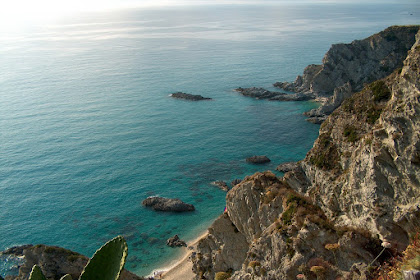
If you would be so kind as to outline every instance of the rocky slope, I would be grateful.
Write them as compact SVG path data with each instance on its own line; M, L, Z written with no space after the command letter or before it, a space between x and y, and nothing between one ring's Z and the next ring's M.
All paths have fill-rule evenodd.
M362 40L356 40L349 44L334 44L325 55L322 61L322 65L310 65L306 67L302 76L298 76L294 82L278 82L273 85L288 91L299 93L312 97L325 97L323 105L319 108L308 112L307 115L311 117L323 117L322 120L341 104L343 101L354 93L362 89L363 85L385 77L392 73L396 69L402 67L403 61L407 55L407 52L415 42L415 34L419 31L420 26L392 26L383 31Z
M192 258L197 279L214 279L217 273L226 272L232 275L231 279L321 279L368 279L372 277L368 266L386 246L386 252L373 265L407 247L409 233L419 227L420 207L420 31L400 71L396 71L384 79L369 84L347 100L327 118L320 129L320 135L304 160L282 178L278 178L270 172L258 173L247 178L228 192L226 199L227 211L215 221L209 231L209 236L201 241L196 252ZM381 40L374 35L370 40L370 44L378 44Z

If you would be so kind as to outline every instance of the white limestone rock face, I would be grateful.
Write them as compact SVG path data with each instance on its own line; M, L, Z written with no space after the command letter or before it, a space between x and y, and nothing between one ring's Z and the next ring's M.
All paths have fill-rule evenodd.
M299 275L309 279L371 279L368 266L383 249L381 243L385 241L391 244L382 257L404 250L408 243L408 234L420 225L420 31L402 67L384 79L367 85L360 91L344 101L326 120L321 126L319 136L304 160L282 178L278 178L271 172L258 173L248 177L229 191L226 198L227 212L215 222L208 238L202 241L193 260L198 279L213 279L215 273L223 271L231 274L231 279L295 279ZM374 37L367 43L373 48L378 48L382 39ZM235 255L227 251L241 252ZM368 58L373 54L365 53ZM310 70L319 69L314 66Z
M333 44L322 60L323 65L310 65L306 67L302 76L298 76L295 82L291 83L279 83L278 86L290 91L297 92L312 92L320 94L332 94L335 88L343 86L348 82L356 92L363 88L364 83L369 83L387 76L392 73L395 69L402 66L402 61L407 57L407 52L415 42L415 35L419 30L419 26L393 26L362 40L356 40L349 44Z
M193 262L193 270L196 275L196 279L214 279L215 272L233 271L241 269L244 260L249 247L243 234L237 230L235 226L231 221L227 213L225 213L215 220L215 221L208 230L209 234L204 239L200 240L197 246L197 251L192 253L191 258Z
M402 69L380 82L376 82L355 95L334 112L321 127L320 136L302 164L302 168L311 185L304 190L328 215L338 223L362 227L380 235L382 239L393 240L398 249L405 247L408 241L407 233L418 225L420 198L420 110L419 65L420 49L418 39L410 51ZM375 101L379 95L384 94L382 99ZM375 87L379 88L375 94Z
M415 35L419 30L420 26L393 26L362 40L356 40L349 44L334 44L325 55L321 65L310 65L306 67L302 76L298 76L295 81L291 83L285 82L278 82L273 85L289 91L301 93L313 96L323 97L321 106L306 113L311 118L322 118L329 114L340 105L343 101L354 93L361 90L366 83L370 83L376 80L384 78L389 75L398 68L402 67L403 62L407 55L407 53L415 42Z

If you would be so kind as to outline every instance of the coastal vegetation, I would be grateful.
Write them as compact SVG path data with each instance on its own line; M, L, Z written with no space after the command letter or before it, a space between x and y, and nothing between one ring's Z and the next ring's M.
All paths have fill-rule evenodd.
M78 280L92 280L96 279L107 280L118 280L125 263L127 256L128 249L126 241L121 235L109 241L96 251L92 258L88 262L84 268ZM33 267L28 280L46 280L46 278L42 272L41 268L36 263ZM63 253L68 253L66 249L58 248L60 249L54 249L54 253ZM64 280L72 279L70 274L66 274L59 279ZM53 253L48 247L45 251L47 253Z

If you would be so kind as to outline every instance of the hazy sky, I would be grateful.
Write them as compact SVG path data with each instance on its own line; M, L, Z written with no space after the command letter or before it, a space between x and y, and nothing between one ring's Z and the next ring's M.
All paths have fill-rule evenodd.
M417 0L1 0L0 5L0 26L15 24L21 22L27 21L31 19L38 19L55 18L67 14L77 13L85 11L95 11L108 10L118 8L156 6L191 5L214 4L271 4L294 3L385 3L409 3L415 5L419 5Z

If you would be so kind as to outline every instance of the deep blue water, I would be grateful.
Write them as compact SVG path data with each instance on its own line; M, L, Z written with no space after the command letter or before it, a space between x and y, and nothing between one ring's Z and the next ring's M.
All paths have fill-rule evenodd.
M419 24L419 5L319 5L235 6L212 6L145 9L86 15L31 26L18 32L0 34L0 250L16 245L41 243L62 246L90 256L106 241L119 234L125 235L129 245L129 261L126 267L143 276L175 257L178 251L165 246L166 239L176 234L187 240L202 232L224 209L224 193L210 184L214 180L230 181L263 170L273 170L281 162L302 159L313 144L319 127L305 121L302 113L317 105L310 102L274 102L253 100L241 96L232 90L237 87L260 86L272 89L271 84L277 81L292 80L310 63L319 63L331 44L364 38L394 24ZM196 206L197 212L184 214L155 213L141 206L141 200L151 195L177 197ZM211 97L214 101L192 102L172 99L168 95L176 90ZM267 155L273 162L263 167L246 164L245 158L254 154ZM8 273L3 261L0 274Z

